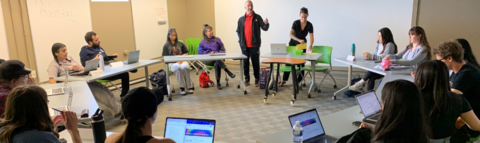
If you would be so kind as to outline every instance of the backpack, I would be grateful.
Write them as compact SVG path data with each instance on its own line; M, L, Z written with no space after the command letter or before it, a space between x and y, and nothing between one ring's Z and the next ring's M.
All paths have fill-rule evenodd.
M160 101L161 98L162 100L164 95L168 95L167 82L167 73L165 70L161 69L160 70L152 74L149 79L152 86L153 87L152 90L157 97L157 100L158 98L157 104L161 103L163 100Z
M362 93L360 92L349 90L348 90L344 92L344 96L345 95L348 97L353 98L355 95L360 94ZM351 84L350 86L355 84L357 82L361 80L363 78L359 77L361 76L357 74L357 75L356 79L355 76L352 80L351 78Z
M214 82L210 80L209 76L206 72L202 72L199 77L199 83L200 87L204 88L208 88L209 86L209 82L212 88L213 86L214 88Z

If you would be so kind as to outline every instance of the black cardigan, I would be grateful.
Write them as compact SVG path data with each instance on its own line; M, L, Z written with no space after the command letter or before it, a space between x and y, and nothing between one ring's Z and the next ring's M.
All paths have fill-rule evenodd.
M260 47L261 43L261 33L260 28L265 31L268 31L269 27L269 24L265 24L261 16L255 13L253 13L252 26L252 45L258 47ZM239 18L238 23L237 30L236 30L239 41L238 41L242 50L246 50L246 42L244 32L244 25L246 17L246 15L243 15L243 16Z

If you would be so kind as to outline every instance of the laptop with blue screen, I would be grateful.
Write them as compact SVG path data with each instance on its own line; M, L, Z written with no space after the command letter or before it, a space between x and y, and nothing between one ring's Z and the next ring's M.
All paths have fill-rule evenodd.
M165 126L164 137L173 139L177 143L214 143L215 126L216 122L215 120L203 119L180 118L167 117Z
M288 116L292 129L295 124L296 121L300 121L301 126L302 124L303 131L303 135L304 143L325 143L336 142L338 139L335 138L330 136L326 135L325 131L319 117L316 109L312 109L307 111Z

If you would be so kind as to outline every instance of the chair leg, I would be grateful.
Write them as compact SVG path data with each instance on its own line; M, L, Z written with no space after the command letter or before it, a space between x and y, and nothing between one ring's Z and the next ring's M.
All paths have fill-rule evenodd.
M195 64L190 61L189 62L189 63L192 67L193 65L193 67L196 71L197 76L198 75L198 71L199 71L197 67L196 68Z
M336 85L336 81L330 73L331 72L326 73L331 77L334 82L335 86Z
M116 87L116 89L120 91L120 88L116 85L111 82L108 82L111 84Z
M225 76L226 86L229 86L228 80L229 81L227 72L225 70Z

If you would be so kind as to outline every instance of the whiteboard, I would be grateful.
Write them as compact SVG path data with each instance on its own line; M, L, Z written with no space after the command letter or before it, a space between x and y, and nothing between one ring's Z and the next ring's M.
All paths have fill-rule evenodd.
M136 49L140 51L140 57L143 59L151 59L159 57L162 55L163 46L166 41L168 29L168 22L159 26L158 21L165 21L168 19L167 8L167 0L131 0L133 20L135 39Z
M63 43L67 46L69 54L68 54L78 61L80 61L79 54L82 46L87 45L84 38L85 34L89 31L92 31L92 26L89 0L27 0L27 5L31 29L36 62L37 66L39 82L44 82L48 81L48 76L47 69L49 64L53 59L51 48L54 43L59 42Z
M7 42L6 35L4 20L2 7L0 2L0 59L3 59L8 60L9 58L9 54Z
M398 0L392 1L376 0L296 0L252 0L255 12L261 15L263 19L269 18L270 27L268 31L262 31L261 36L262 43L260 51L262 55L270 52L270 43L288 43L290 39L289 34L293 22L299 19L300 7L307 7L310 15L307 20L313 24L314 30L314 45L324 45L333 47L332 58L346 58L350 53L351 44L355 42L357 49L357 55L361 55L361 52L373 52L377 44L378 34L378 30L384 27L389 27L392 31L399 51L405 47L409 42L408 37L408 31L411 27L413 0ZM237 22L240 17L245 14L244 4L246 0L215 0L216 36L221 38L225 45L227 52L232 53L241 53L236 32ZM334 61L332 66L347 66ZM307 36L307 41L310 41L309 36Z

